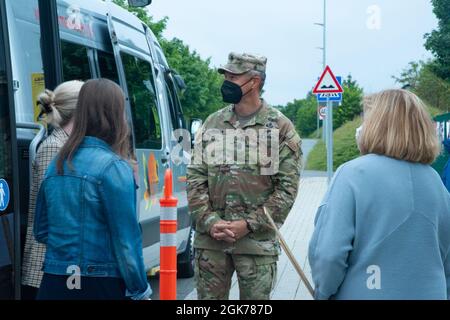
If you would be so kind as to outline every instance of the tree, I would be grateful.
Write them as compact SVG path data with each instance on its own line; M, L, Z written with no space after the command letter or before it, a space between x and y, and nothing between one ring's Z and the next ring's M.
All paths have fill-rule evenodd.
M434 68L432 64L424 64L421 70L417 84L413 91L420 97L425 101L431 105L441 110L448 112L450 105L450 82L444 80L438 76L434 72Z
M399 77L393 76L392 77L396 82L401 84L403 88L404 87L408 87L413 90L417 88L418 80L419 82L420 72L424 63L421 61L417 62L411 62L409 63L407 68L403 69Z
M410 62L408 67L404 69L399 77L393 77L396 81L404 86L409 84L409 89L430 105L443 111L448 111L450 107L450 82L439 77L435 72L435 61L430 61L426 62L421 61L417 62Z
M186 90L180 94L180 98L184 113L187 118L199 118L204 119L210 114L224 106L220 92L220 87L222 83L222 77L210 65L210 59L203 60L197 52L190 49L182 40L175 38L171 40L165 39L162 34L167 24L168 16L159 21L154 21L145 9L130 7L126 0L112 0L117 4L122 7L131 12L149 26L157 38L162 48L170 66L173 69L182 76L187 86Z
M187 88L181 96L181 103L186 116L189 118L199 118L204 119L210 114L216 111L224 106L220 92L220 88L223 80L220 74L214 69L210 68L210 59L204 60L194 51L190 50L189 46L185 45L181 40L175 38L170 41L162 40L161 45L166 55L169 65L179 73L184 78Z
M154 21L153 17L149 15L147 11L143 8L137 7L131 7L128 5L128 1L124 0L113 0L114 3L118 5L127 10L135 15L148 26L151 27L150 28L158 39L159 41L162 37L162 33L165 29L168 21L168 17L164 17L163 19L158 21Z
M362 106L363 92L362 88L360 88L355 80L353 80L352 76L348 75L347 79L343 83L343 87L344 91L343 96L343 100L341 106L333 109L333 129L336 129L340 127L348 121L352 121L355 117L361 115L363 108Z
M298 132L301 136L307 136L314 132L317 128L317 110L318 106L316 97L310 92L306 98L301 100L295 100L292 104L292 106L296 106L297 112L295 119L295 125Z
M425 34L426 41L425 48L433 53L436 59L432 65L433 72L440 77L446 80L450 80L450 0L432 0L433 10L438 20L438 28L430 33Z
M277 106L276 108L278 109L288 118L295 124L297 120L297 114L299 107L300 100L294 100L293 102L289 102L286 106Z
M448 111L450 107L450 0L432 0L433 7L433 11L438 19L438 28L430 33L425 35L425 48L433 53L436 59L425 62L421 61L417 62L410 62L408 67L402 71L400 77L393 77L396 81L404 86L409 85L409 89L415 93L426 102L432 106L444 111Z

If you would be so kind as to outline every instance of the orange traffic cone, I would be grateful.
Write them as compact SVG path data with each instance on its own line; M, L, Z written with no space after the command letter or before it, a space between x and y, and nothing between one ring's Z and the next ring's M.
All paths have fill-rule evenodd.
M167 169L165 174L164 183L164 196L160 200L160 207L161 211L160 218L160 300L176 300L177 272L177 241L176 237L177 227L177 206L178 200L172 196L172 173L171 169Z

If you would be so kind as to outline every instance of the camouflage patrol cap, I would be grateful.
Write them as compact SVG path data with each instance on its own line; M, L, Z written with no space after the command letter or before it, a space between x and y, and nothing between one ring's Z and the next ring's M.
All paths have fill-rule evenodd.
M262 56L258 56L250 54L245 53L241 54L230 52L228 59L228 63L224 66L218 68L218 72L222 74L228 72L234 74L242 74L247 72L253 70L265 73L266 69L267 58Z

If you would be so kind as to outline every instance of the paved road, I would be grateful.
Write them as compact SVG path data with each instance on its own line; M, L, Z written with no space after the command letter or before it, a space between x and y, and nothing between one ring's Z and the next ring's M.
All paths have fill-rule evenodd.
M303 139L302 142L303 162L303 166L302 164L303 171L301 177L304 177L305 175L310 176L315 176L316 173L318 177L319 175L320 177L321 172L314 172L306 170L303 169L306 168L306 162L310 153L316 144L317 144L318 140L314 139Z
M302 142L302 149L303 153L304 167L306 166L306 161L310 152L311 152L315 145L317 144L318 140L312 139L303 139Z
M184 300L188 294L190 294L195 287L194 280L194 278L191 278L187 279L178 279L177 284L177 300ZM155 276L155 277L148 278L153 291L152 299L155 300L159 300L159 277Z

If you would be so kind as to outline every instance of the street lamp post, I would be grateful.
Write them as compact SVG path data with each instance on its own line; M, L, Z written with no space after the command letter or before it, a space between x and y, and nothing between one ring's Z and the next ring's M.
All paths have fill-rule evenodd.
M333 135L332 126L332 102L330 102L328 96L326 107L326 118L323 122L323 133L322 135L324 139L326 144L327 156L327 169L328 183L330 183L333 173ZM315 23L323 28L323 47L319 49L323 50L323 70L325 70L327 63L326 37L327 25L327 5L326 0L323 0L323 23ZM319 120L317 117L317 126L319 130Z
M323 61L322 59L323 70L325 70L327 64L326 59L327 58L326 53L327 53L326 46L326 25L327 27L326 20L326 0L324 0L323 22L321 23L315 23L315 25L321 26L323 29L323 45L322 47L318 47L318 49L322 50L323 54ZM326 128L326 121L323 121L323 128L322 137L325 141L327 146L328 145L327 141ZM319 136L320 128L319 119L319 115L317 115L317 128L318 134Z

